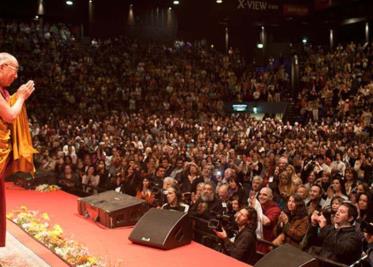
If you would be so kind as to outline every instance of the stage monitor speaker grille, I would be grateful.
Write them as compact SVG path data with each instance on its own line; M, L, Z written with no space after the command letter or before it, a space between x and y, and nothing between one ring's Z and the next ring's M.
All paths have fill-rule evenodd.
M172 210L165 210L152 208L138 221L130 235L129 238L132 242L148 246L164 249L166 250L182 246L191 243L193 233L191 220L186 213Z
M271 266L278 267L319 267L319 264L316 258L309 254L304 252L301 250L289 244L285 244L273 250L267 254L262 257L255 265L255 267L267 267Z

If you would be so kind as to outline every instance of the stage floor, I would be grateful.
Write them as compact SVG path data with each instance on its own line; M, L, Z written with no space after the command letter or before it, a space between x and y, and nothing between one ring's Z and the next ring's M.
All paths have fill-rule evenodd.
M51 220L51 224L59 224L64 231L64 235L69 239L75 240L85 245L89 250L91 255L102 257L108 266L113 267L152 267L156 266L189 267L193 266L216 267L231 266L229 267L249 266L232 258L227 256L194 242L185 246L171 250L166 251L134 244L127 239L132 230L132 227L125 227L110 229L84 218L78 214L77 207L77 197L62 191L50 192L45 193L27 190L15 186L11 183L6 183L7 212L17 209L23 204L30 209L48 213ZM12 222L8 221L8 230L13 234L15 226L11 226ZM55 266L44 257L43 257L51 266ZM64 264L60 262L60 267Z

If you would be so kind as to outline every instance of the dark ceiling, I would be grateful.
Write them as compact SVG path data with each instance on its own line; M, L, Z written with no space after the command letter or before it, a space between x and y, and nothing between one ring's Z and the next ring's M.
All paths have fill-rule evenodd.
M92 0L94 8L93 17L93 22L89 23L89 14L88 10L89 0L74 0L74 6L67 6L64 0L43 0L45 12L44 20L53 22L60 21L75 25L83 25L87 30L84 32L96 36L106 36L126 33L130 3L132 4L137 23L141 22L140 17L158 8L166 10L171 6L177 26L177 37L188 39L200 39L205 37L218 43L223 43L224 30L227 25L232 33L232 39L247 39L243 45L245 45L258 34L263 24L271 35L271 41L278 42L292 42L295 38L299 39L303 35L313 36L314 41L319 38L325 41L328 37L328 29L334 28L349 29L345 34L349 37L357 32L359 36L363 35L362 25L358 25L360 30L356 31L347 24L365 23L372 21L373 0L223 0L223 4L217 4L215 0L180 0L180 5L174 6L171 0ZM0 18L12 18L31 19L37 14L38 0L0 0ZM259 10L263 3L277 7L277 10Z

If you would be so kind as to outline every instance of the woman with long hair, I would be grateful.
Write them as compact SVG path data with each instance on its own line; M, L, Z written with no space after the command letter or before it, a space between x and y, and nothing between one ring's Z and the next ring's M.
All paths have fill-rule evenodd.
M309 223L307 211L305 204L302 198L298 194L294 194L289 197L286 207L283 212L279 215L278 223L274 231L277 232L277 237L272 243L278 246L282 244L287 243L291 244L295 246L299 246L299 244L308 230Z
M151 183L149 179L145 177L144 177L141 185L137 191L136 196L136 198L145 200L148 205L152 206L154 202L155 198L155 196L152 190L151 189Z
M285 207L288 200L289 196L295 193L295 188L293 185L292 180L287 171L284 171L280 173L279 177L278 190L279 194L279 198L277 201L280 207L283 208Z
M344 182L344 186L347 197L348 196L354 191L356 190L357 182L357 175L354 169L348 167L345 171Z
M90 165L87 170L86 174L83 175L82 179L82 183L83 191L87 193L91 193L92 192L97 193L97 187L100 181L100 177L97 173L94 165Z
M357 221L355 222L360 223L365 220L370 219L373 217L373 205L372 194L369 192L365 193L362 193L358 194L357 199L357 206L359 215Z
M167 202L160 208L164 209L180 211L187 213L189 209L189 205L185 204L181 202L181 195L179 191L176 187L172 186L168 188L166 192Z
M344 182L339 176L335 176L332 180L331 186L334 193L334 196L339 196L345 199L346 200L348 200L345 189Z

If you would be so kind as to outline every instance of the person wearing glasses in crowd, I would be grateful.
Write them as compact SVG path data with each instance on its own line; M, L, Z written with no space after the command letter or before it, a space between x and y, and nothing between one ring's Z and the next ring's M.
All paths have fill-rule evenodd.
M5 247L6 225L6 214L5 195L4 180L7 174L17 171L34 172L34 167L32 161L32 154L36 152L32 149L30 133L28 128L27 117L24 105L25 101L28 99L35 89L34 82L31 80L19 87L15 94L10 95L7 89L18 77L19 64L16 58L8 53L0 52L0 247ZM12 151L12 147L14 147L15 137L19 137L27 139L16 142L17 146L16 151ZM24 157L25 148L30 150L28 156ZM29 145L27 148L24 144Z

